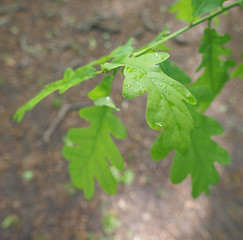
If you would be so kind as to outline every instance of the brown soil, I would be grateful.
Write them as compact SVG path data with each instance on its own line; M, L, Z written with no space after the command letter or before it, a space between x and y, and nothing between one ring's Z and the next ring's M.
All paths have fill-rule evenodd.
M190 195L190 179L179 185L171 185L169 178L169 171L171 163L171 156L161 162L152 162L149 151L151 145L158 132L149 129L144 118L146 100L145 96L128 101L121 97L121 78L115 82L112 95L116 105L122 109L118 114L128 130L128 138L124 141L119 141L118 145L126 161L126 167L134 171L135 178L132 184L128 186L119 185L117 196L106 196L97 186L95 197L90 201L85 200L82 192L72 188L67 170L67 163L61 155L62 138L70 127L82 126L76 111L70 112L55 131L48 145L42 141L43 134L59 111L57 102L61 100L59 94L54 94L37 105L35 109L27 114L21 124L13 123L12 118L15 111L42 88L45 84L60 78L65 68L70 66L74 68L110 52L115 47L125 43L130 36L135 37L135 46L139 47L153 39L157 32L167 25L174 31L184 25L174 20L174 16L168 13L169 0L90 0L22 1L0 0L0 133L1 138L0 153L0 223L10 215L14 220L12 225L5 229L0 226L0 240L68 240L102 239L129 240L187 240L191 239L220 240L241 240L243 235L242 225L243 207L243 109L241 105L243 93L243 82L238 79L231 80L210 108L208 114L216 118L225 128L225 134L215 139L231 153L233 161L229 166L219 167L221 178L219 185L213 187L209 198L203 195L195 200ZM200 56L197 51L204 26L199 26L167 44L171 47L171 59L195 79L195 68L200 64ZM243 38L242 17L243 9L235 8L222 18L219 32L232 34L231 46L235 58L239 61ZM61 96L62 104L80 102L89 105L90 101L85 96L88 90L95 86L101 77L70 90ZM101 223L106 216L112 216L122 224L109 235ZM101 13L108 18L100 25L90 29L90 23ZM29 181L23 178L22 173L28 170L34 172L34 178Z

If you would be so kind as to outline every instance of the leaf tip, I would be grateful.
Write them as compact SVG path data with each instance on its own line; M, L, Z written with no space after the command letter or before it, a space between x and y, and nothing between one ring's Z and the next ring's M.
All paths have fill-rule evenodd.
M192 105L196 105L197 104L197 100L192 93L188 91L186 95L186 98L187 102L191 104Z
M19 108L15 113L13 117L13 121L19 123L21 122L24 116L24 114L21 108Z

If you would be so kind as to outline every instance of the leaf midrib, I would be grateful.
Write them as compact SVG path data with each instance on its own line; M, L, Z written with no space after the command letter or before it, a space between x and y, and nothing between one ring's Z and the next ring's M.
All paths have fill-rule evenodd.
M97 141L92 141L93 145L92 143L91 149L88 155L87 154L87 159L89 160L85 161L86 162L82 165L82 169L90 169L89 168L89 166L93 159L92 155L93 155L92 153L96 154L95 151L93 151L95 148L97 144ZM97 130L94 138L97 139L99 134L98 133L100 132L101 126L103 124L99 124L99 127L98 125ZM101 121L102 123L103 121L103 120L106 110L105 112L105 108L102 112L102 116L100 117ZM92 127L91 125L90 127ZM88 168L87 167L88 165Z

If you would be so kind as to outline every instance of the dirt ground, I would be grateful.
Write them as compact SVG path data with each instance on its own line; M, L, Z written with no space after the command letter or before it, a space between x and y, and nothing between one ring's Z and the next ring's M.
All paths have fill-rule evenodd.
M169 178L172 154L162 162L152 162L149 151L150 147L158 132L149 129L144 118L146 100L145 96L128 101L122 98L121 93L122 78L118 78L114 84L112 96L116 104L121 110L118 114L128 131L127 140L117 142L126 162L126 168L134 171L134 181L129 185L120 185L116 196L108 196L97 187L94 198L90 201L85 200L82 192L73 188L67 171L67 161L61 156L62 140L68 128L82 126L76 110L67 114L47 143L43 142L43 135L57 115L60 107L67 103L81 102L86 105L92 104L85 94L100 81L100 77L70 90L63 95L53 94L37 105L35 109L27 114L22 123L18 124L12 121L13 114L20 106L36 94L45 84L61 78L64 70L68 67L75 68L108 53L115 47L125 43L130 36L135 37L135 46L138 47L152 40L163 27L168 26L174 31L182 27L183 23L174 20L174 16L168 13L169 4L174 1L156 0L52 0L35 1L31 0L0 0L0 130L0 240L8 240L112 240L193 240L197 239L208 240L241 240L243 235L243 112L242 104L243 82L239 79L232 79L210 108L207 114L216 118L225 127L225 133L215 139L229 151L232 157L232 164L228 166L219 166L221 181L217 186L213 186L209 198L203 195L195 200L190 195L190 178L178 185L171 184ZM171 58L192 77L196 77L195 70L199 64L201 57L197 51L204 26L199 26L167 44L171 47ZM233 50L233 57L239 61L242 50L243 28L243 9L236 8L229 11L229 15L221 17L220 32L232 34L232 40L228 46Z

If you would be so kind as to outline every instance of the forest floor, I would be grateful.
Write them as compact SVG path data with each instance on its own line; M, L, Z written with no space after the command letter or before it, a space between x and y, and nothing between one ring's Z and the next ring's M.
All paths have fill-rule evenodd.
M85 200L83 193L72 186L67 170L67 162L61 155L63 137L70 127L82 127L77 111L69 112L46 143L43 139L44 134L61 109L65 104L81 102L85 105L91 104L86 95L101 79L100 77L69 90L61 96L55 93L37 105L32 111L28 112L20 124L11 121L16 110L39 91L48 83L61 78L64 70L68 67L75 68L107 54L116 47L126 42L129 37L135 37L135 47L140 47L152 40L166 25L173 31L178 30L184 23L175 20L175 15L168 13L169 5L174 1L156 0L57 0L53 1L45 0L38 1L28 0L1 0L0 7L0 120L0 240L125 240L241 240L243 235L243 112L242 104L243 81L234 78L229 82L206 113L215 118L224 126L225 133L215 139L228 150L232 157L232 164L218 167L221 177L220 183L212 187L210 196L201 195L197 200L190 196L191 188L189 178L181 184L173 185L169 179L169 172L172 160L172 155L160 162L153 162L150 155L150 147L158 133L147 126L144 116L145 112L146 96L130 100L123 99L121 95L122 77L118 77L114 84L112 96L116 104L121 110L118 115L127 128L128 135L126 140L117 142L119 148L124 157L127 169L134 174L134 180L127 184L120 184L116 196L108 196L97 186L94 198L89 201ZM197 52L203 32L204 25L187 32L169 43L171 59L194 79L199 75L194 72L202 58ZM221 23L218 32L232 34L232 40L227 46L231 48L235 59L240 60L240 54L243 50L242 44L243 36L242 8L234 8L226 15L220 17Z

